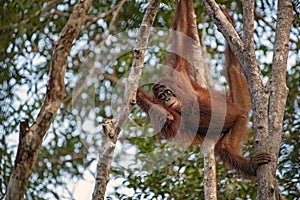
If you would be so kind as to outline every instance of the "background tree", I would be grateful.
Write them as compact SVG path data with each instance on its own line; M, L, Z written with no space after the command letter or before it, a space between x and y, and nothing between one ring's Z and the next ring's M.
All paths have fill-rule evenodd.
M64 79L67 59L73 40L77 37L86 18L86 15L92 1L80 1L75 7L70 17L62 31L58 41L56 42L50 65L49 80L47 84L47 89L43 103L34 122L30 126L27 117L24 121L20 122L19 139L18 147L13 169L6 192L6 200L23 199L27 186L28 180L31 175L33 167L37 159L39 151L42 141L52 122L56 115L57 111L64 99L65 95L65 84Z
M117 46L109 45L106 39L111 36L140 26L148 1L127 1L118 9L122 1L94 1L89 11L89 16L79 36L74 42L67 60L67 66L65 78L67 95L44 139L25 195L28 199L73 198L76 193L76 184L82 180L92 180L95 176L95 153L101 141L97 128L104 118L112 118L114 111L111 106L116 80L120 79L129 69L132 63L133 49L128 50L122 55L117 54L119 48L129 46L122 43ZM0 84L2 89L0 93L0 142L0 179L1 197L5 194L13 166L13 162L16 155L20 122L28 118L31 125L41 107L45 95L52 52L61 32L74 8L75 1L43 1L29 0L25 2L15 1L0 1L3 10L0 14L0 67ZM153 131L149 126L143 133L136 127L136 123L144 125L148 123L137 107L129 117L134 120L128 122L121 133L113 163L111 179L115 184L109 188L107 195L111 197L136 199L140 197L151 198L177 198L200 199L203 195L203 160L199 148L180 151L153 136ZM299 199L299 129L300 125L299 114L299 90L300 62L299 53L300 43L299 14L294 19L290 37L290 49L287 73L287 83L289 91L283 129L283 136L277 172L280 188L288 199ZM276 19L276 1L264 0L255 3L255 49L265 82L271 71L272 57ZM201 5L195 1L195 9L198 19L201 42L205 49L212 77L216 79L217 87L222 90L225 86L225 78L220 75L223 68L224 40ZM256 191L255 184L239 177L236 173L225 171L222 165L218 167L218 199L230 199L234 198L253 199ZM90 78L95 81L93 87L86 87L78 96L81 106L71 108L74 90L83 75L82 73L97 56L101 71ZM162 1L154 26L169 28L174 10L173 1ZM221 1L217 2L233 11L236 22L237 30L241 30L242 11L241 4L235 1ZM157 48L150 48L144 62L154 67L158 65L152 61L160 59L164 53ZM166 165L161 165L157 162L162 155L170 157L177 153L176 159ZM246 147L247 153L253 151L251 139ZM95 94L93 99L86 98L91 92ZM111 51L118 57L110 58ZM91 101L95 104L95 110L91 105Z

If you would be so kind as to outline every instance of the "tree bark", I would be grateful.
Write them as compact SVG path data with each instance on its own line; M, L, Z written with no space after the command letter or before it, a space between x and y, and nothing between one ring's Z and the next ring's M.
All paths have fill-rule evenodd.
M134 56L133 65L131 69L125 89L123 100L124 104L120 113L116 117L115 119L106 119L103 124L103 139L101 149L99 152L99 158L97 166L97 172L94 190L93 195L93 199L101 200L105 198L106 187L109 180L109 174L115 146L117 139L122 127L125 123L133 107L136 103L136 93L138 86L139 79L140 79L143 67L145 52L148 44L150 29L152 26L158 10L161 0L152 0L150 4L147 9L140 28L137 40L137 46L134 50Z
M28 120L20 123L20 129L18 150L14 165L14 169L11 176L6 195L6 200L17 200L24 199L25 192L27 187L28 180L32 172L33 167L37 158L40 145L45 134L56 115L59 108L65 96L65 86L64 79L67 57L70 51L73 41L78 35L85 20L88 11L92 3L92 0L82 0L77 3L74 10L62 32L60 37L56 44L50 68L49 80L48 82L46 96L41 109L34 123L30 127L28 121Z
M231 49L241 65L243 62L243 56L244 46L243 42L236 31L232 25L227 19L223 12L215 1L216 0L201 0L202 5L204 6L207 12L214 22L218 28L218 29L223 35L226 39L226 40L229 44Z
M203 144L204 164L204 179L203 177L204 185L204 195L205 199L213 200L217 200L217 187L216 168L215 149L216 140L214 139L207 139L207 137L204 144Z
M256 58L254 44L254 0L243 0L243 24L244 28L243 30L244 38L243 36L244 46L244 66L249 66L249 70L247 70L248 80L249 85L251 93L251 97L253 107L254 123L254 142L255 152L269 152L268 121L268 101L269 95L267 90L265 90L262 80L262 75ZM263 178L262 176L268 177L272 176L269 170L266 170L268 165L264 165L259 167L257 171L258 191L262 185L259 184ZM265 187L268 187L272 185L270 179L265 179ZM264 171L265 174L260 173ZM259 196L257 194L257 199ZM269 165L272 163L267 164Z
M223 34L241 65L248 82L253 107L254 119L254 136L255 152L265 151L270 153L272 157L272 162L266 165L260 166L257 171L258 190L257 199L265 200L270 199L275 199L276 184L276 170L278 154L282 135L282 125L286 99L288 91L286 87L285 80L286 67L287 63L289 34L293 16L292 0L278 0L278 10L275 43L275 49L273 57L272 74L270 78L270 88L265 88L262 81L262 76L255 54L253 33L254 31L254 0L243 0L243 40L241 40L227 20L214 0L202 0L202 4L205 6L208 13Z
M289 48L289 39L291 26L294 15L292 1L290 0L278 0L277 17L277 22L275 34L275 42L272 69L272 73L269 82L270 97L269 102L268 125L269 130L268 135L270 139L268 144L270 153L272 157L272 163L258 170L258 189L257 198L258 200L273 199L281 199L279 191L278 198L276 196L276 190L278 190L276 184L276 171L278 154L280 149L280 145L282 138L282 126L288 90L286 83L286 71Z

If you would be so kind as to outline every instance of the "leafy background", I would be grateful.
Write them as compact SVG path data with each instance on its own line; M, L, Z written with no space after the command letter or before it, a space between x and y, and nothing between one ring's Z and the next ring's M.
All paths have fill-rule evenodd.
M116 101L116 81L125 76L132 64L134 37L132 41L122 40L109 44L108 39L120 33L127 33L126 38L132 38L130 30L139 27L148 4L147 1L139 1L127 0L118 13L115 7L121 1L102 1L95 1L89 12L90 16L73 46L68 61L66 76L66 98L44 139L34 171L29 181L26 199L73 199L77 184L87 182L91 183L96 171L97 148L101 143L101 123L104 118L111 118L117 110L117 106L112 106L112 100ZM0 13L0 89L0 175L0 198L4 196L12 169L18 141L19 122L28 119L32 123L38 112L44 98L52 52L60 33L72 11L76 1L40 0L10 0L0 2L2 9ZM135 108L121 134L111 173L112 183L106 196L110 199L182 199L203 199L203 160L200 148L181 149L156 138L145 116L139 109ZM277 170L278 184L288 199L300 199L300 157L299 142L300 116L299 112L300 68L300 32L299 3L295 2L295 10L298 11L293 23L291 34L289 59L287 73L287 81L289 93L283 126L284 130ZM257 56L266 83L271 71L274 37L274 28L276 24L276 0L262 0L256 2L255 43ZM201 43L210 69L211 79L221 89L227 88L222 74L224 59L224 39L207 15L199 3L195 1L195 6ZM225 170L222 165L218 165L218 199L255 199L255 183L243 178L231 171ZM174 7L173 1L164 0L153 27L164 28L170 27ZM242 30L241 3L230 0L221 0L217 2L233 12L237 30ZM157 43L147 53L145 62L147 66L154 68L163 61L164 52ZM78 87L89 73L90 65L96 65L98 71L91 76L82 91ZM243 150L248 156L253 149L251 138ZM127 53L119 54L120 50ZM161 158L175 158L167 160Z

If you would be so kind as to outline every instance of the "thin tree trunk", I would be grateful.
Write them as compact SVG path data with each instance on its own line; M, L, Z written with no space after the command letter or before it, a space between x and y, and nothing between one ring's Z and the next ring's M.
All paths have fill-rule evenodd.
M14 169L11 176L7 190L6 197L7 200L18 200L23 199L26 191L28 180L32 172L33 167L37 158L40 146L43 138L51 123L55 117L58 109L63 101L65 96L65 87L64 78L67 61L67 56L68 56L73 42L76 38L81 30L81 27L85 21L87 13L92 3L92 0L80 0L77 4L61 34L60 38L57 42L51 62L49 78L45 100L37 117L32 126L29 126L28 120L20 123L20 129L18 150L14 165Z
M204 195L205 199L213 200L217 200L217 187L216 168L215 149L216 140L214 139L207 139L207 137L204 143L203 142L204 166L204 175L203 179L204 183Z
M286 71L289 48L289 39L291 26L294 15L292 1L290 0L278 0L277 18L277 22L275 34L275 42L273 58L272 71L269 84L270 97L269 102L268 125L269 132L266 134L269 139L269 143L267 143L272 159L272 164L258 170L258 189L257 198L258 200L277 199L282 199L280 191L277 198L276 192L277 190L276 177L276 171L278 155L282 138L282 126L288 91L286 84Z
M191 73L199 85L204 88L207 88L207 83L205 79L205 67L206 63L202 55L197 25L196 14L195 15L193 0L177 1L176 3L176 7L175 22L173 18L173 21L172 29L179 32L184 34L190 38L194 40L194 43L189 42L185 37L179 36L172 38L172 46L177 47L177 51L178 49L182 53L176 52L179 56L184 55L183 57L188 59L189 62L191 62L191 66L196 73ZM210 138L206 137L204 143L202 147L204 156L204 189L205 199L217 200L217 187L216 168L215 149L214 149L217 139L218 135Z
M244 36L243 38L245 51L244 52L244 66L250 66L250 70L247 71L249 86L250 86L252 105L253 103L254 127L254 140L255 152L259 152L263 151L265 152L269 152L269 148L268 146L269 142L268 131L268 102L269 94L265 89L261 77L262 75L257 62L255 53L254 44L254 0L243 0L243 12ZM257 179L259 183L262 178L263 174L259 172L264 171L266 177L272 176L271 172L267 170L267 164L259 167L257 171ZM271 179L269 180L265 180L265 187L271 186ZM258 184L258 191L260 187Z
M97 166L97 173L93 195L93 200L100 200L104 199L106 190L107 184L109 180L109 174L115 146L117 139L122 127L125 123L133 107L136 103L136 93L138 86L138 82L141 76L142 71L143 67L144 59L145 52L148 44L150 29L152 26L160 4L160 0L152 0L148 7L140 28L139 33L137 40L137 46L134 50L134 56L133 65L130 72L127 83L125 87L124 98L124 105L121 112L117 115L115 119L108 119L104 120L103 127L103 139L101 149L99 152L99 158Z

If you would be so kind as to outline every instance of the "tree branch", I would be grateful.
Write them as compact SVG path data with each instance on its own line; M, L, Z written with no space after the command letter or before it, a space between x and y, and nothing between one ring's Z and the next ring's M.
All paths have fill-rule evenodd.
M265 19L265 17L257 11L255 11L255 14L256 18L262 21L269 27L274 31L276 31L276 27ZM297 43L298 41L292 38L288 39L291 41L289 42Z
M48 158L41 161L40 161L42 165L41 169L42 168L47 164L45 163L57 164L61 164L69 162L72 162L77 160L81 160L85 158L86 156L86 154L84 153L80 153L78 154L67 155L67 156L71 158L66 158L66 155L65 156L61 156L58 158L52 159L48 159Z
M8 200L15 200L24 199L24 195L26 190L28 180L32 172L33 167L37 158L40 145L45 134L56 115L57 111L61 104L65 96L65 92L64 90L65 86L64 79L67 57L70 51L73 41L78 35L81 29L82 24L85 22L85 18L92 2L92 0L82 0L77 3L71 16L63 30L59 39L56 44L50 68L50 72L46 95L43 105L35 121L31 127L29 127L28 122L21 122L20 127L19 144L16 158L13 172L10 179L7 191L6 198Z
M254 120L254 142L255 152L269 152L268 143L269 145L268 128L268 115L267 111L268 105L268 94L264 87L262 80L262 76L256 57L255 53L254 40L254 0L243 0L243 27L244 55L244 67L248 66L247 70L245 70L249 86L253 108ZM265 196L268 192L262 188L272 187L272 183L270 181L272 175L268 169L267 171L267 165L264 165L259 167L257 171L258 191L264 190ZM257 195L257 199L259 199L259 195ZM266 197L261 199L267 199ZM267 164L271 165L271 163Z
M269 137L273 139L269 141L269 145L270 153L272 157L272 164L261 170L262 174L270 173L270 177L264 176L269 180L258 179L259 190L257 195L257 199L275 199L275 195L274 188L276 191L276 171L278 154L280 149L280 145L282 138L282 126L287 97L288 93L288 89L286 85L286 71L289 48L289 42L291 27L294 16L293 6L291 0L278 0L277 17L277 21L276 30L272 69L272 73L270 79L270 90L269 113ZM266 185L266 181L270 182L271 185ZM270 186L275 187L270 189Z
M57 0L52 0L46 3L48 4L37 11L31 16L26 16L26 18L13 24L5 25L1 27L0 26L0 31L7 29L13 29L21 25L23 25L27 24L30 20L31 18L36 17L46 10L46 9L50 9L49 10L55 5L56 1ZM44 16L47 14L42 15Z
M226 39L239 62L241 65L243 62L243 54L244 46L243 42L234 28L230 22L229 22L217 3L213 0L201 0L202 5L206 8L206 10L218 28L218 29L223 35Z
M101 19L103 19L111 15L112 15L112 14L115 10L119 10L119 7L120 9L126 1L125 2L123 1L120 2L108 11L105 13L98 16L92 15L94 16L89 16L87 17L87 21L92 21L93 23L98 20Z
M254 31L254 0L243 0L243 25L244 29L243 36L243 42L240 41L232 30L232 28L227 22L222 15L219 8L214 0L202 0L203 4L219 29L229 42L230 46L242 67L248 82L253 106L254 116L254 129L255 137L254 142L256 151L266 151L270 148L273 160L271 164L260 166L257 171L259 189L257 199L275 199L275 177L276 163L281 139L281 135L282 127L282 123L287 92L285 81L286 66L288 53L288 44L291 24L293 17L293 9L291 0L278 0L278 20L276 29L275 50L273 60L273 67L272 76L270 80L271 89L270 100L270 105L268 108L268 92L264 87L262 80L262 76L255 54L253 33ZM229 37L233 37L236 42L232 42ZM272 136L272 141L267 140Z
M204 175L203 179L204 183L204 195L205 199L213 200L217 200L217 185L216 168L215 149L216 140L214 139L206 138L204 143L203 144L204 165Z
M62 115L63 114L71 107L74 102L70 100L73 99L77 99L78 97L87 86L88 81L92 79L101 75L106 75L110 78L113 78L113 76L110 76L102 71L102 70L96 67L95 63L92 63L87 66L92 66L88 74L80 85L76 87L77 88L73 91L72 95L67 96L64 101L65 103L65 107L62 111ZM120 11L126 0L123 0L117 4L114 8L107 12L109 13L115 11L114 15L111 20L108 27L109 27L106 34L102 36L101 41L97 46L100 50L105 44L106 40L109 36L111 36L113 28L112 28L115 24L118 17L120 13ZM99 53L96 55L95 62L100 61L102 56L103 58L103 54ZM87 21L91 18L88 16L86 17ZM91 22L87 22L87 24L92 24ZM117 82L116 78L112 80ZM104 15L107 16L107 13Z
M140 28L137 40L137 46L134 51L134 56L133 65L130 72L127 83L125 87L124 98L124 105L119 115L116 116L116 120L112 120L106 119L103 125L103 140L101 149L99 153L99 159L97 167L97 173L94 191L93 194L93 199L104 199L107 184L109 180L109 173L116 142L119 134L122 127L125 123L133 107L136 103L136 93L138 86L138 82L141 76L144 60L145 52L148 44L150 29L153 24L154 20L160 4L160 0L152 0L150 4L147 9Z

